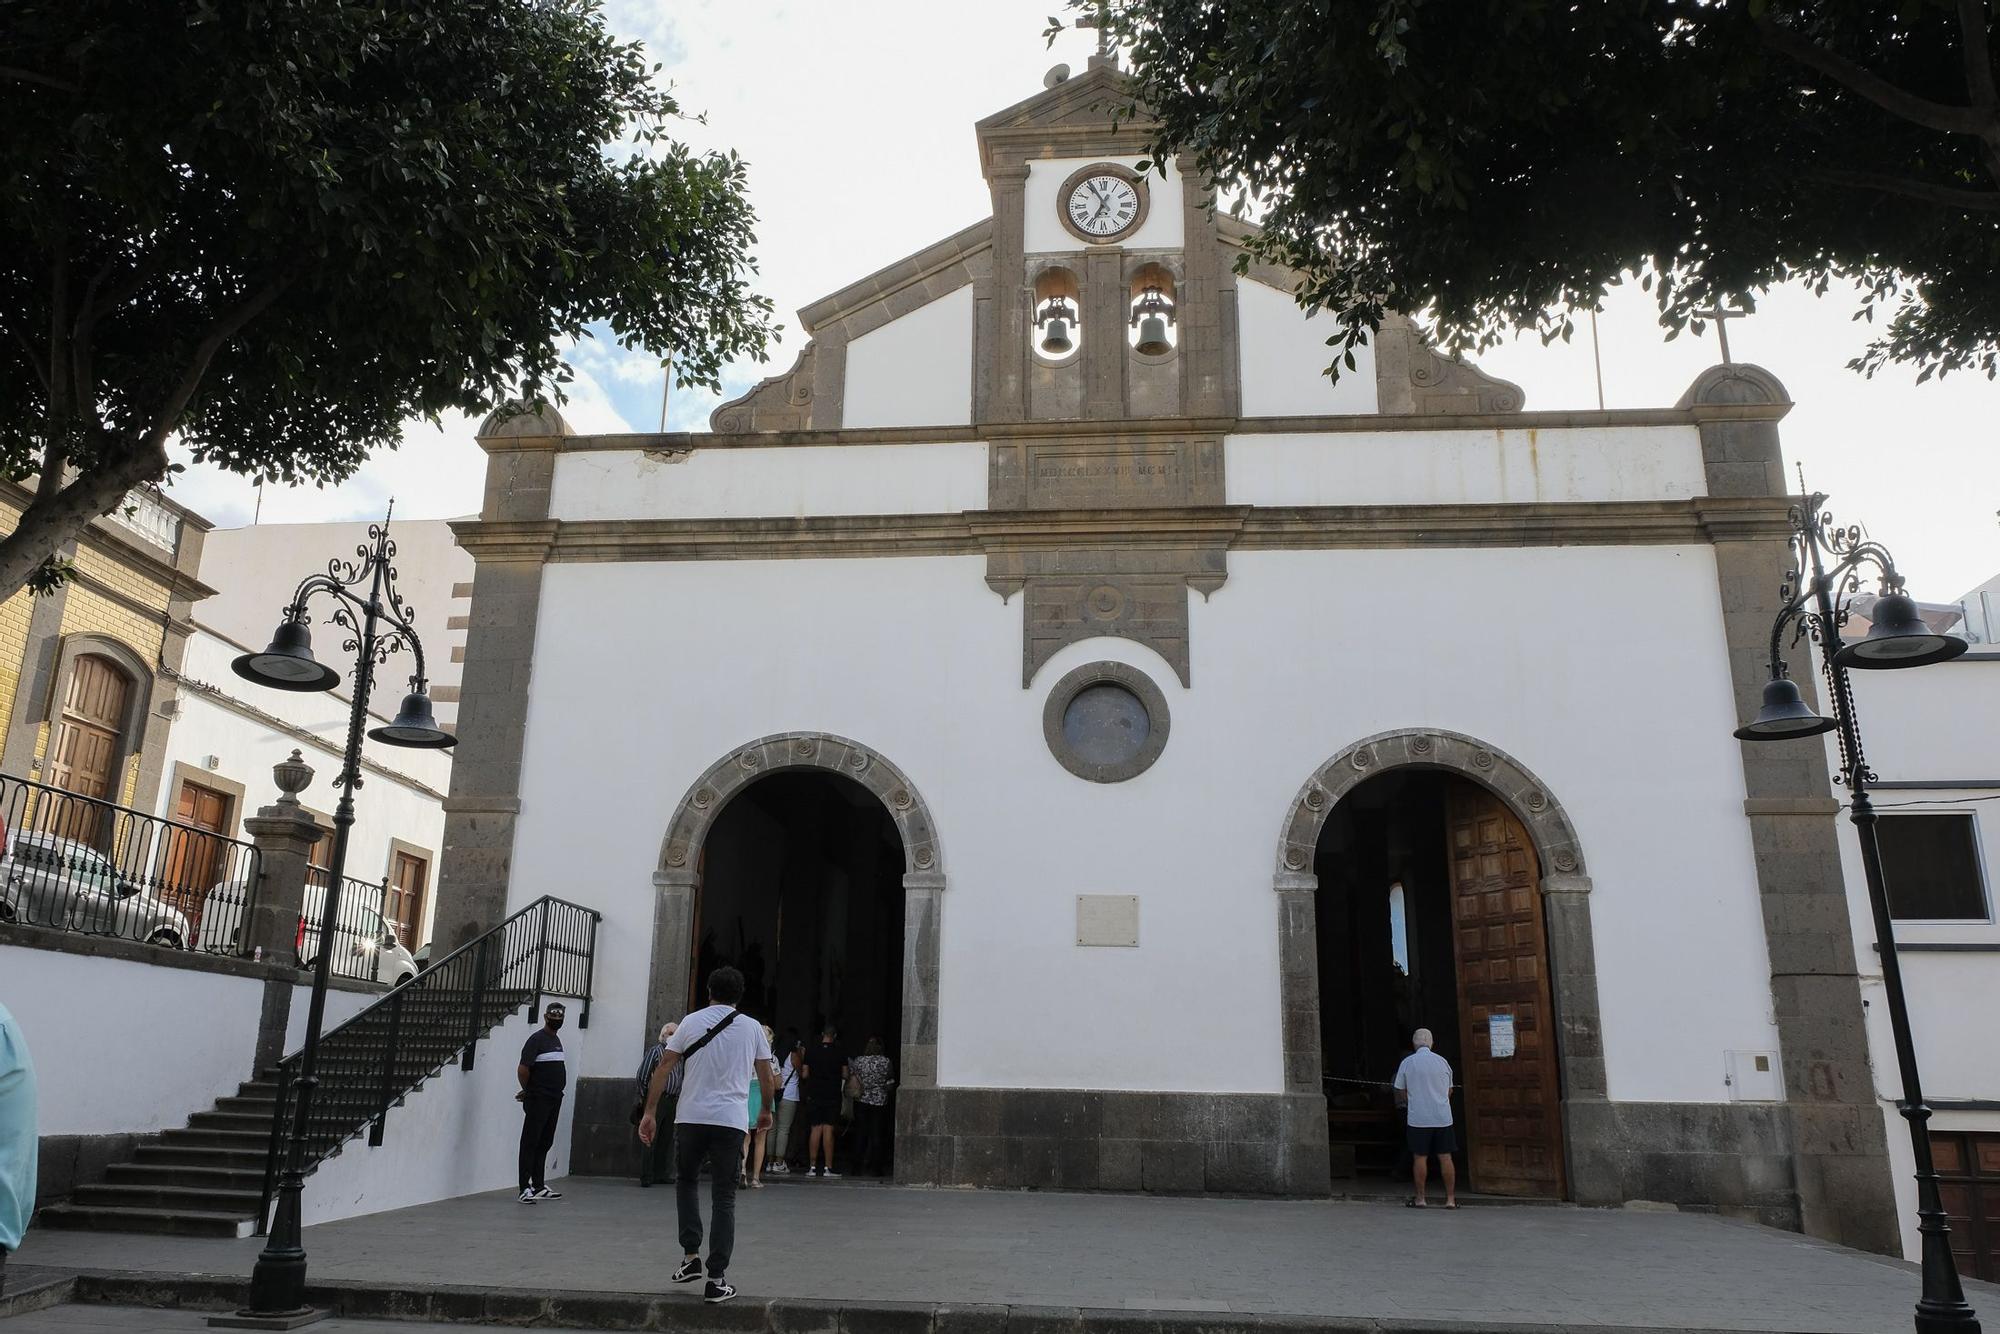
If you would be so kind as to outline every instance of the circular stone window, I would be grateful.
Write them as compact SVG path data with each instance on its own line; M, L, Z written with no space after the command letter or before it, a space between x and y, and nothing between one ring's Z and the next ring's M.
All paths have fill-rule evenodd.
M1170 725L1166 698L1147 675L1125 664L1105 661L1077 668L1060 679L1049 695L1044 712L1044 737L1053 755L1070 772L1089 781L1105 783L1125 781L1149 769L1164 749Z

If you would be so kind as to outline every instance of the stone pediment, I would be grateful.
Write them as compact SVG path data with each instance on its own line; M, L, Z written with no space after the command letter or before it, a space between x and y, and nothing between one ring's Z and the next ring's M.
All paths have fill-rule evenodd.
M1093 67L977 122L982 168L989 176L995 166L1034 157L1144 154L1152 124L1150 118L1123 115L1133 104L1127 78L1109 65L1092 60Z

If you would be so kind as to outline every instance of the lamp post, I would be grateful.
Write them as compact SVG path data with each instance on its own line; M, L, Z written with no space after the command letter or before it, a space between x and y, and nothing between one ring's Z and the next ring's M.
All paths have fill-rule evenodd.
M369 541L356 548L357 560L331 559L326 572L310 575L298 587L266 651L241 655L231 664L238 676L268 687L295 692L328 691L339 683L341 674L312 657L309 601L320 594L336 603L330 621L348 632L343 648L356 655L342 768L333 783L341 793L333 816L334 836L298 1079L296 1111L279 1179L268 1241L252 1272L249 1306L230 1322L291 1329L320 1317L305 1301L307 1258L302 1242L302 1198L305 1149L316 1082L316 1065L350 830L354 820L354 790L359 787L363 730L377 667L402 648L414 654L415 672L395 720L367 731L368 737L392 746L432 749L455 745L455 738L435 725L414 613L396 593L395 545L388 533L389 518L369 528Z
M1841 759L1839 781L1849 789L1851 818L1858 837L1902 1087L1901 1111L1909 1127L1916 1169L1922 1284L1914 1322L1919 1334L1978 1334L1979 1324L1965 1297L1952 1254L1927 1128L1930 1112L1923 1099L1877 837L1877 818L1867 788L1879 780L1866 763L1857 726L1848 670L1903 669L1947 661L1965 652L1969 642L1935 632L1921 620L1886 549L1866 537L1859 525L1839 526L1824 509L1825 495L1814 493L1790 510L1794 563L1781 594L1784 604L1772 627L1769 679L1757 717L1733 734L1743 741L1774 741L1837 732ZM1818 645L1833 718L1815 715L1788 674L1781 648L1789 626L1794 646L1805 636ZM1879 581L1881 595L1870 612L1871 630L1860 641L1844 643L1839 632L1866 570Z

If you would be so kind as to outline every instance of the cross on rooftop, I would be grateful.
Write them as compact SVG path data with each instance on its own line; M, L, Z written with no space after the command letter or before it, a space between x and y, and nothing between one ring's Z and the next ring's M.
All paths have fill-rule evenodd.
M1755 302L1746 297L1742 309L1728 309L1719 302L1713 307L1691 312L1698 319L1713 320L1718 334L1722 363L1726 365L1732 363L1726 325L1728 320L1742 318L1755 313Z
M1079 18L1075 25L1080 28L1095 28L1098 34L1098 48L1096 54L1099 58L1112 58L1114 54L1112 43L1112 30L1109 18L1108 7L1100 5L1094 14Z

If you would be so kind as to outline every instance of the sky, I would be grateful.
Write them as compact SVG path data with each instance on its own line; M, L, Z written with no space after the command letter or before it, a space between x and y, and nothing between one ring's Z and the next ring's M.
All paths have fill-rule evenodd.
M758 214L758 290L772 299L786 330L769 363L731 366L722 396L674 388L668 429L705 430L712 407L789 366L802 343L795 310L988 215L991 204L978 168L973 122L1040 91L1043 73L1060 60L1080 72L1094 44L1090 33L1065 32L1050 50L1041 35L1052 0L990 0L950 6L912 0L673 0L610 0L606 16L619 35L643 41L691 116L683 136L699 148L734 148L748 161L750 198ZM1859 521L1892 550L1917 598L1950 601L2000 572L2000 384L1963 374L1917 386L1914 371L1890 370L1868 380L1844 367L1867 340L1850 293L1781 289L1760 300L1756 315L1730 323L1731 354L1776 373L1798 405L1781 426L1786 453L1844 522ZM399 449L379 455L341 487L265 488L260 512L265 521L344 520L377 516L393 495L399 516L446 518L477 511L485 466L468 419L411 423ZM1606 407L1671 406L1701 369L1721 359L1713 332L1666 342L1649 299L1633 285L1614 290L1598 323ZM610 341L587 341L569 352L578 377L562 412L579 432L658 429L662 371L649 353L626 353ZM1523 385L1528 410L1597 406L1588 322L1579 316L1574 342L1545 349L1532 335L1474 358L1483 369ZM259 502L251 481L197 464L175 482L172 495L224 527L250 522Z

